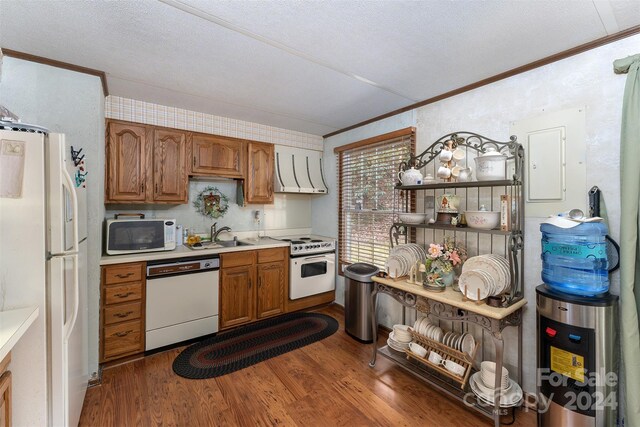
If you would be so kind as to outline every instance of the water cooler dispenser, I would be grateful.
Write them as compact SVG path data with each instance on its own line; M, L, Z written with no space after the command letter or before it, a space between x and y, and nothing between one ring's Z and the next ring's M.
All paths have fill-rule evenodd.
M618 297L607 292L600 295L586 297L560 292L545 285L536 287L537 315L538 405L538 426L546 427L567 426L576 427L589 426L616 426L618 366L617 307Z

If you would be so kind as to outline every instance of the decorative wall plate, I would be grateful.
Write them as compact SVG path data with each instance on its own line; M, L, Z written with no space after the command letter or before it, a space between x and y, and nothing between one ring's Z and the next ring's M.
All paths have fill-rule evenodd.
M216 187L208 186L198 194L193 202L193 206L195 207L197 212L206 217L215 219L224 216L228 209L228 197L218 190Z

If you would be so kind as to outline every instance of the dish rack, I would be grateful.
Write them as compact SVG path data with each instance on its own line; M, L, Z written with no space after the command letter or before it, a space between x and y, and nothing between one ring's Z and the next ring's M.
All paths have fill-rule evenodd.
M480 343L476 343L471 355L454 349L418 333L410 327L408 330L411 334L413 341L418 343L427 350L427 358L432 350L440 355L445 360L451 360L459 364L465 368L464 374L460 376L454 374L441 365L437 365L425 358L421 357L407 349L406 352L408 360L412 358L418 361L459 384L462 391L465 388L472 370L473 362Z

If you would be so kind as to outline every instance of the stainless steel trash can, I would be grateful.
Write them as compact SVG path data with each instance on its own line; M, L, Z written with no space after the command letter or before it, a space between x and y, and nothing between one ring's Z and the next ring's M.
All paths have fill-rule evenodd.
M347 279L345 286L345 329L348 334L359 341L366 342L373 342L373 335L371 321L370 297L373 287L372 277L379 272L379 268L373 265L364 263L356 263L348 266L344 269L344 274Z

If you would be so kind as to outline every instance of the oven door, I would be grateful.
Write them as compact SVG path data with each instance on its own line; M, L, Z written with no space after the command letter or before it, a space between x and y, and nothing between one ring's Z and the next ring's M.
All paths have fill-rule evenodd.
M313 255L290 259L289 299L293 300L302 298L335 290L335 253L327 253L329 254Z

